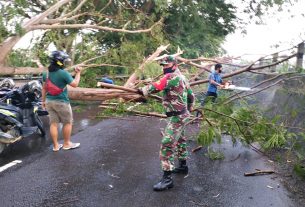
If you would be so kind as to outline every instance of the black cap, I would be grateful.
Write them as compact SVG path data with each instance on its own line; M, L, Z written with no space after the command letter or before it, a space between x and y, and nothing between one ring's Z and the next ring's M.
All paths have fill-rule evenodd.
M215 66L215 70L222 68L222 65L219 63L218 62Z

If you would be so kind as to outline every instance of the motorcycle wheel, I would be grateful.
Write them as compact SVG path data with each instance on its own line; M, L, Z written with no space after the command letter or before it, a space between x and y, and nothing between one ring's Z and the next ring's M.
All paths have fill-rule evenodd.
M40 131L41 136L44 137L46 134L45 130L43 126L43 124L39 116L35 113L34 115L34 119L35 123L39 129Z

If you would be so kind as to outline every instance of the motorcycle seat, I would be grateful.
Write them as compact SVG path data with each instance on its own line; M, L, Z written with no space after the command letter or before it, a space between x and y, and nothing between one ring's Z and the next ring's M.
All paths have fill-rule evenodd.
M21 111L21 109L13 105L2 103L0 103L0 109L2 109L17 112L15 113L20 113Z

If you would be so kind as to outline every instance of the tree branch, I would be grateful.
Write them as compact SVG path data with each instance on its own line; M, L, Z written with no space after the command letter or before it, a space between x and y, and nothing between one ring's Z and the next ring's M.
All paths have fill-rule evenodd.
M253 62L249 65L241 69L231 73L223 76L224 79L230 77L234 76L241 73L254 70L258 70L263 69L265 68L274 66L286 61L296 56L296 53L295 53L281 60L274 63L263 66L255 67L252 66L256 64L255 63L263 59L263 57ZM195 81L189 84L192 86L197 85L204 83L206 83L210 80L206 79L205 80Z
M233 117L220 112L218 112L214 110L202 107L200 107L195 109L192 111L200 110L198 111L202 110L206 110L217 114L231 119L234 121L236 121L250 125L256 124L254 122L242 121L244 120L237 119ZM305 129L291 126L283 125L281 126L285 128L298 129L302 131L305 131ZM271 123L266 123L266 125L274 126L273 125L275 124ZM304 77L303 75L302 77Z
M107 4L104 6L106 7L104 7L99 11L100 13L104 11L105 9L109 7L109 6L112 2L112 0L109 0Z
M102 82L98 82L98 87L103 87L108 88L121 90L133 93L139 94L140 93L136 90L138 89L129 88L124 86L120 86L111 84L104 83ZM149 97L151 97L160 101L162 101L162 98L156 95L150 94Z
M23 25L24 29L27 30L28 30L28 27L30 27L35 24L39 24L39 22L46 18L48 16L55 12L61 7L66 4L72 1L73 0L61 0L52 6L44 12L41 14L34 17Z
M86 64L87 63L102 57L106 55L104 53L103 55L97 56L86 60L79 64L78 65Z
M230 99L230 100L225 102L224 104L227 104L235 100L247 97L253 95L254 95L269 88L278 84L284 81L287 81L288 80L297 78L304 77L305 75L301 76L297 76L289 78L281 79L272 84L269 85L257 91L241 96L233 98L234 99Z
M165 45L160 45L162 46L159 46L155 52L150 56L143 61L143 62L139 67L140 70L143 70L144 66L149 62L154 60L159 54L165 50L166 50L169 45L163 46ZM137 79L138 78L136 72L134 72L129 78L124 85L125 87L129 87L129 88L133 86L134 83Z
M36 0L32 0L32 1L35 5L35 6L39 8L43 11L46 10L45 4L44 6L40 1Z
M63 18L51 19L43 20L38 23L42 24L51 24L49 25L56 24L62 22L73 20L78 18L82 16L89 15L91 15L87 12L83 12L85 13L81 13L74 16L72 16L68 18Z
M205 70L205 71L210 73L211 71L207 68L205 67L207 66L200 65L192 62L187 59L181 57L177 57L177 61L178 60L187 64L194 66L198 68L200 68L204 70Z
M290 74L295 74L293 73L288 73L286 74L280 74L276 76L269 79L263 81L251 87L251 89L253 89L262 85L265 83L272 81L282 76ZM229 100L236 96L241 95L239 94L245 93L245 91L241 91L241 92L236 93L229 97L224 101L224 104L227 104L232 101L229 101Z
M79 10L80 10L83 5L88 1L86 0L82 0L74 10L61 17L62 18L70 17L71 16Z
M120 65L108 64L81 64L77 66L83 67L82 68L82 70L84 70L88 68L101 67L106 67L104 66L111 67L127 67L125 66Z
M132 30L121 29L108 27L95 25L85 24L64 24L46 25L37 25L29 26L28 32L29 31L40 29L73 29L77 28L82 29L94 29L108 31L114 32L133 33L144 33L151 32L152 29L157 25L161 23L161 19L160 21L156 23L149 28L148 29Z

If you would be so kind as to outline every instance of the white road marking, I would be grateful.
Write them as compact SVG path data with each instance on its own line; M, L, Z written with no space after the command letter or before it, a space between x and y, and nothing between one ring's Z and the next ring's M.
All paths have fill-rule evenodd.
M13 161L1 167L0 168L0 173L17 164L19 164L23 162L20 160L16 160L14 161Z

